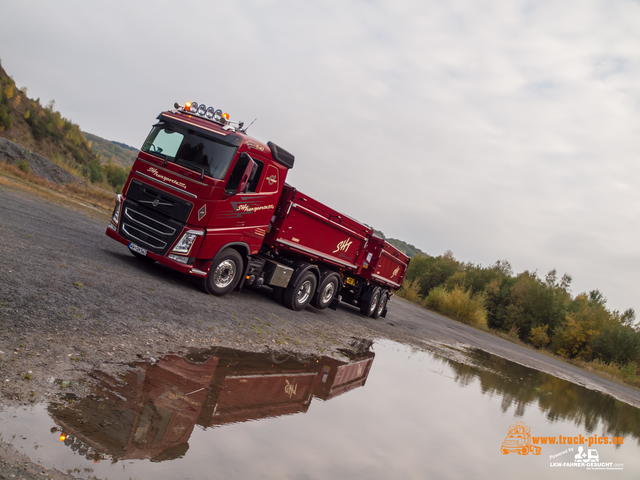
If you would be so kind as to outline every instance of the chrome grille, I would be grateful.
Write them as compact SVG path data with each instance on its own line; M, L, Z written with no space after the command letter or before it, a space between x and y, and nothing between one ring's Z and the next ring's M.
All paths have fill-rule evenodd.
M122 215L119 232L122 236L140 246L161 255L165 255L169 249L175 242L178 236L184 227L184 223L168 216L162 212L156 211L135 201L128 199L123 203L122 210Z
M137 240L140 243L155 249L164 249L166 246L166 242L163 241L144 232L144 231L137 228L131 225L123 224L122 229L127 235L131 239Z
M159 235L168 236L175 235L176 229L139 212L136 211L129 208L125 208L125 216L129 218L133 223L146 228Z

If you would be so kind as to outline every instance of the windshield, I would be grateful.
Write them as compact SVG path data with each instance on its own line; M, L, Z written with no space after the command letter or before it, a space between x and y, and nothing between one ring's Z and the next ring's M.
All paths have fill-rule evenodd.
M203 171L207 175L217 179L223 179L237 151L237 147L218 142L195 131L169 124L160 124L154 126L142 147L142 151L156 155L162 158L199 172Z

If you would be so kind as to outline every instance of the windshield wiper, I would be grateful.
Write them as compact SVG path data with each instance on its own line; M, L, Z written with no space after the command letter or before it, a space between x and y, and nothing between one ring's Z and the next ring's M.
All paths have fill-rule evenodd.
M181 162L177 159L175 159L175 163L188 169L198 171L200 172L200 181L204 180L204 176L205 172L204 168L187 162Z
M168 155L161 152L161 149L156 149L156 147L152 144L153 149L149 148L142 148L142 151L151 154L160 158L164 160L164 165L166 168L168 160Z

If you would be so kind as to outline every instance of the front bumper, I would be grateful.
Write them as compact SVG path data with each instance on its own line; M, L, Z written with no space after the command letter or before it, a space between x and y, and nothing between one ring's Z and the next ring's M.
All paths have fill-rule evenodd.
M147 249L147 256L153 260L179 272L203 278L207 276L211 264L212 263L204 260L195 259L192 265L187 265L176 261L164 256L155 253ZM123 237L110 227L113 226L117 229L112 222L106 230L106 235L128 247L131 241Z

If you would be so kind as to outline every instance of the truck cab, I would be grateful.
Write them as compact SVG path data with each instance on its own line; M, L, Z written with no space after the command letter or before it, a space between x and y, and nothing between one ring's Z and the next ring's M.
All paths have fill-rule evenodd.
M134 255L159 262L184 273L211 280L203 284L208 293L224 294L235 287L240 276L236 270L246 263L236 261L259 252L285 182L288 169L293 168L294 156L271 142L264 144L246 135L242 123L231 123L228 115L203 105L188 102L183 106L176 104L174 110L161 113L143 145L116 205L107 233L111 237L128 246ZM209 273L214 256L226 250L230 257L210 278Z

